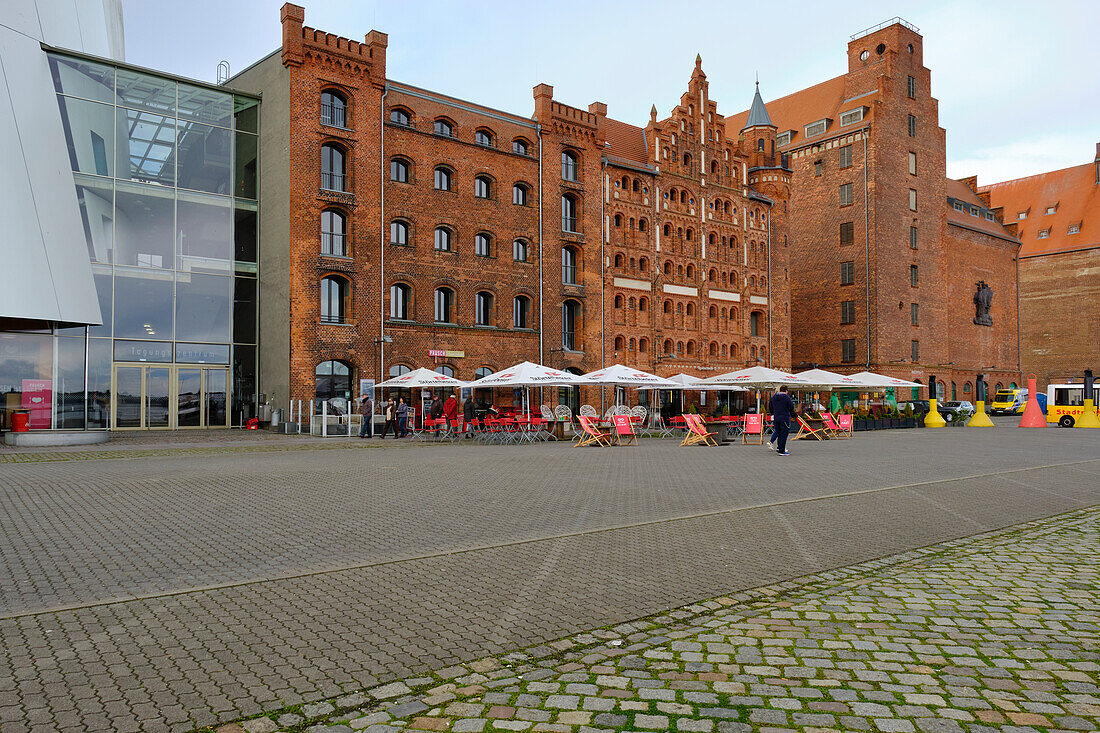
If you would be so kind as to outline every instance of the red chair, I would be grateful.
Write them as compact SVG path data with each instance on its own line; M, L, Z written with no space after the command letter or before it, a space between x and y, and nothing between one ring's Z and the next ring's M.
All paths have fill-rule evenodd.
M764 426L763 421L764 416L760 414L746 414L744 417L744 429L742 435L742 444L751 442L747 439L751 436L757 436L757 444L763 444L763 430Z
M615 415L612 417L614 429L613 435L619 445L638 444L637 435L634 428L634 423L630 416L626 415Z

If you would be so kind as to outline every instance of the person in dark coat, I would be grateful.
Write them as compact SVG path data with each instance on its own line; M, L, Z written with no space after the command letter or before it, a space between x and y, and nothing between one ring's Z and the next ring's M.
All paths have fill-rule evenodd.
M477 417L477 411L476 404L472 396L467 398L463 404L463 416L466 429L467 437L470 436L473 430L473 424Z
M405 438L408 434L407 422L408 412L408 406L403 396L400 396L395 412L397 421L396 426L395 437L400 438Z
M438 419L442 417L444 413L443 408L443 402L438 395L433 398L430 407L429 415L433 420Z
M777 451L779 455L786 456L790 455L786 448L787 441L795 411L795 406L787 391L787 385L781 385L778 390L772 397L769 404L769 410L773 418L773 434L768 443L769 448Z
M359 435L360 438L373 438L373 403L372 396L368 393L363 396L361 401L360 412L362 419L361 429Z
M391 429L395 439L400 437L396 423L396 407L393 398L389 397L383 408L384 423L381 434L383 440Z

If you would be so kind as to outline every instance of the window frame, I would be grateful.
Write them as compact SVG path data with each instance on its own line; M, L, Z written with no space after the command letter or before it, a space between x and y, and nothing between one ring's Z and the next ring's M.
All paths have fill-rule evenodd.
M455 297L454 290L445 286L435 287L434 296L434 322L440 324L454 324L456 315L455 310ZM440 319L441 314L447 318Z
M474 249L475 256L484 257L491 257L493 240L492 235L486 232L479 232L475 234Z
M530 329L529 323L530 307L531 299L525 295L521 294L513 297L513 327L517 329Z
M474 193L475 198L485 199L487 200L492 198L493 183L491 178L483 174L478 174L474 180L475 184Z
M411 320L410 316L412 301L412 290L411 286L403 282L395 282L391 284L390 293L390 319L406 321Z
M405 183L411 183L411 163L405 158L397 156L390 159L390 182ZM403 170L404 177L395 177L395 174Z
M563 180L573 182L579 182L580 155L570 149L562 150L561 161L561 174Z
M396 246L409 246L411 237L411 227L407 220L396 218L391 220L390 225L390 244ZM403 231L404 235L404 241L397 241L394 237L395 231Z
M350 105L347 95L334 89L322 89L320 96L321 111L320 118L321 124L343 130L348 130L348 113ZM325 97L339 101L340 105L336 105L331 102L326 105ZM331 111L326 121L325 106L331 107Z
M453 191L454 185L454 175L452 170L445 166L440 165L433 168L433 189L437 191L444 191L449 192ZM445 183L445 186L441 186L441 183Z
M519 238L513 239L513 261L518 262L528 262L529 260L530 245L525 239ZM521 247L523 255L522 259L516 256L520 249Z
M453 138L455 137L454 131L455 127L453 122L446 118L440 117L433 120L433 134L438 135L442 137Z
M853 164L852 144L840 146L838 152L838 163L840 169L852 168Z
M513 205L524 206L528 206L529 188L526 184L519 182L515 182L513 185L513 194L512 201Z
M452 230L444 226L436 226L433 235L433 250L439 252L453 252L453 238L454 234ZM441 235L444 235L446 247L441 247Z
M490 291L478 291L475 295L475 314L474 325L481 327L492 327L493 313L495 303L495 297Z
M854 205L854 184L850 182L839 185L838 192L839 206L841 207Z
M342 210L327 208L321 211L320 223L321 237L321 254L326 256L347 257L347 241L348 217ZM326 231L326 218L340 220L340 232ZM340 252L334 251L338 248L334 246L338 240Z
M322 277L320 283L320 298L319 319L322 324L346 324L349 310L350 288L350 281L341 275L329 274ZM335 302L337 313L333 315L332 308ZM333 288L337 288L337 292L334 297Z
M579 284L576 279L577 273L577 261L579 258L579 253L577 249L569 246L562 247L562 284L576 286Z
M343 147L332 141L321 144L321 189L342 193L346 193L348 188L348 175L347 152ZM340 172L333 172L332 165L336 162L335 155L339 155Z
M840 263L841 270L840 275L840 286L849 286L854 285L854 276L855 272L854 267L854 261L846 261Z
M408 110L402 107L394 107L390 109L389 122L392 124L399 125L405 127L411 127L412 114ZM394 119L398 115L403 116L405 120Z

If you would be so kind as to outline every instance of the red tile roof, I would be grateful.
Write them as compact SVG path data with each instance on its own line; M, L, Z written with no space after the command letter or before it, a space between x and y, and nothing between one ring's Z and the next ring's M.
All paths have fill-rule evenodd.
M607 152L611 155L641 164L647 164L647 153L644 129L610 118L606 118L605 132L608 145Z
M964 203L966 211L962 212L956 210L950 201L946 202L948 223L975 230L1004 239L1017 240L997 220L989 221L985 217L986 206L972 189L964 182L948 178L946 182L947 197L959 200ZM973 216L970 212L970 206L976 206L979 210L978 216Z
M873 93L845 103L846 75L842 75L781 98L766 102L767 112L780 133L790 130L795 132L791 139L792 144L796 146L806 141L804 126L827 117L833 120L822 139L829 137L839 126L839 114L863 106L868 106L877 92L876 87L864 91ZM747 120L748 114L747 110L726 118L726 137L732 139L737 139Z
M1022 243L1020 257L1026 257L1100 247L1100 185L1096 184L1094 163L1082 165L981 187L980 192L989 192L992 206L1004 206L1004 220L1017 222L1019 237ZM1080 226L1080 233L1068 234L1069 226ZM1047 215L1046 211L1049 206L1057 206L1055 213ZM1043 231L1049 231L1049 237L1040 239L1038 234ZM1019 212L1027 212L1027 219L1018 219Z

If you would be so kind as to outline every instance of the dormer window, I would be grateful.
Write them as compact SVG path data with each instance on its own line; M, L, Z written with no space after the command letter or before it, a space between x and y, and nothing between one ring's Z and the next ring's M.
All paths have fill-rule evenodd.
M1055 203L1055 204L1048 206L1045 211L1045 215L1051 215L1055 214L1059 203Z
M840 116L840 126L847 126L862 121L864 117L864 108L861 107L844 113Z
M979 211L978 207L971 206L969 212L971 216L978 217L979 215Z
M805 126L805 134L807 138L822 134L826 131L828 123L828 119L823 119L809 124Z
M965 208L962 202L954 201L953 206L954 210L961 212L965 212Z
M793 135L793 131L786 131L777 135L777 144L780 146L785 146L789 144Z
M985 215L985 219L992 222L995 221L995 217L993 213L994 212L990 212L986 211L984 217Z
M1020 220L1024 220L1028 218L1028 211L1020 211L1017 215L1017 219Z
M1037 239L1044 239L1049 238L1050 232L1050 228L1043 230L1038 231Z
M1080 233L1080 224L1075 224L1069 225L1067 232L1068 235L1072 235Z

